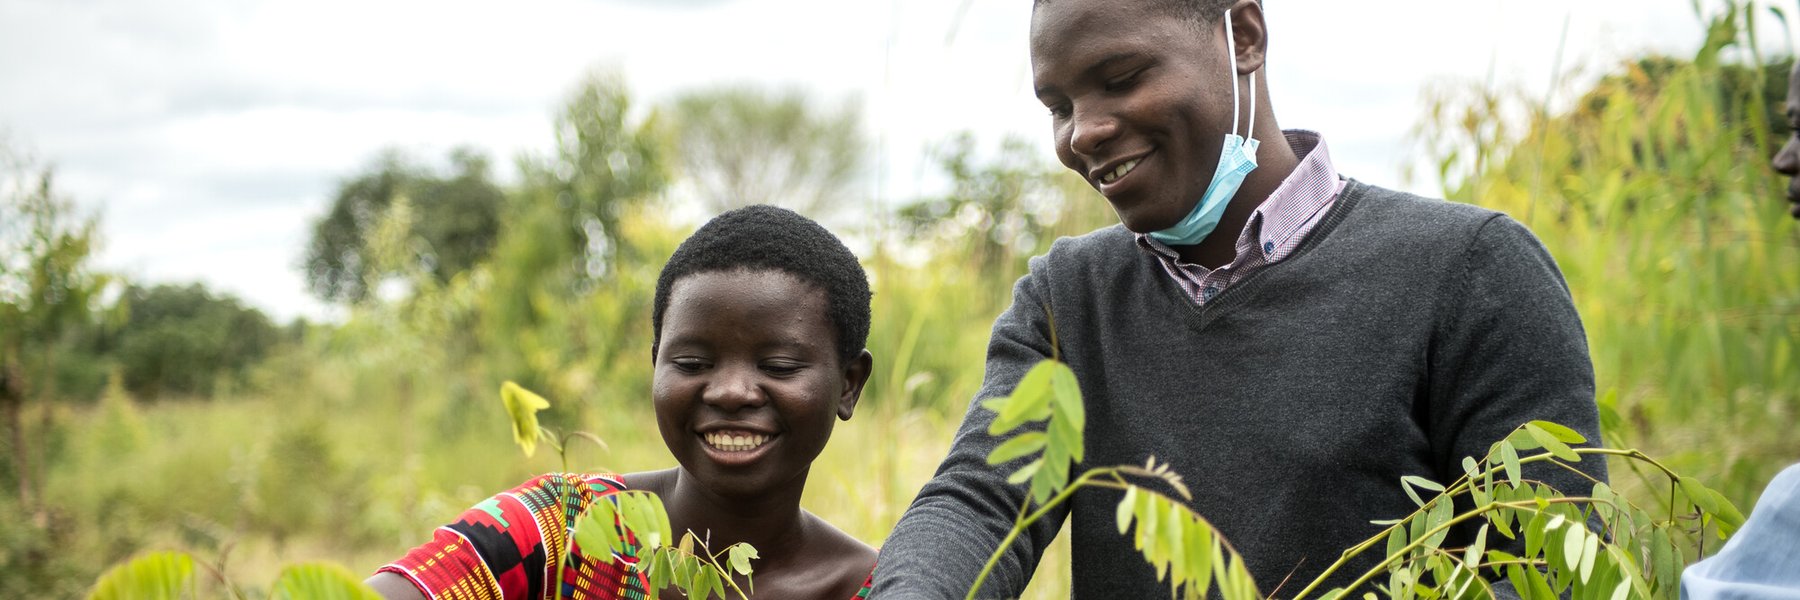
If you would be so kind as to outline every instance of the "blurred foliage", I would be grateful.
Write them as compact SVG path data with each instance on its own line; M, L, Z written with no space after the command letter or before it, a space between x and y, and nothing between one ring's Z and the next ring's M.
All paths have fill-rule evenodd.
M345 209L356 236L331 242L362 269L324 296L347 302L342 318L328 325L292 324L238 377L191 378L208 397L141 403L151 390L134 386L120 354L118 383L105 385L115 357L101 350L128 344L127 320L87 304L54 335L28 338L57 341L55 395L100 394L100 403L23 403L21 418L46 466L44 518L0 520L0 597L76 596L108 566L150 548L181 548L239 581L273 582L283 562L331 558L368 573L470 505L535 473L560 468L559 457L518 458L490 392L507 379L567 401L544 424L601 435L611 450L582 446L568 456L572 468L672 466L650 411L649 309L657 272L689 229L670 185L684 177L699 190L706 167L688 158L680 106L642 106L617 75L599 73L584 78L554 117L555 146L519 159L518 183L380 162L346 180L339 195L363 204ZM1611 443L1641 448L1747 507L1775 470L1800 455L1788 427L1800 411L1800 234L1782 212L1782 181L1766 165L1781 135L1771 106L1786 89L1783 62L1755 69L1718 56L1743 49L1741 28L1714 25L1709 46L1691 59L1636 59L1611 70L1565 110L1519 92L1455 87L1435 96L1418 134L1451 199L1505 210L1534 229L1560 262L1587 327ZM865 227L837 229L863 256L874 293L870 341L877 364L856 419L842 425L812 470L805 506L867 542L878 544L937 464L981 379L988 331L1030 255L1046 252L1052 240L1117 222L1108 205L1077 176L1039 161L1017 140L989 147L966 135L946 140L932 154L947 184L943 191L860 217ZM447 260L440 239L477 219L432 220L471 209L475 197L492 210L491 239L481 252ZM827 193L770 162L748 180L780 201ZM1066 594L1066 542L1058 542L1028 597ZM24 254L0 253L0 303L22 307ZM795 123L837 123L808 142L830 147L859 126L817 103ZM715 140L719 148L770 148L790 141L744 127L745 140ZM91 223L59 216L71 240L91 245ZM49 187L9 183L6 210ZM6 349L36 378L43 354ZM0 497L0 512L33 514L15 495ZM9 214L0 223L9 244L24 230ZM1622 493L1633 496L1628 466L1615 465ZM730 101L779 106L783 96ZM729 87L686 96L733 98ZM799 145L792 156L816 156L817 147ZM9 326L0 335L27 340Z
M217 381L241 379L251 366L269 354L282 335L266 315L228 295L215 295L199 283L184 285L128 286L122 301L129 316L110 337L123 377L124 386L139 397L154 398L163 394L210 394Z
M621 234L621 221L631 209L660 192L669 182L666 134L655 109L640 117L634 114L628 87L617 73L595 72L588 74L566 100L554 123L556 146L549 158L526 157L519 160L525 183L514 206L514 212L555 214L560 217L565 235L572 244L579 269L573 275L592 278L602 275L614 254L612 244Z
M1749 23L1756 13L1749 4L1730 1L1708 27L1707 43L1690 59L1651 58L1626 62L1558 113L1522 92L1471 87L1443 92L1430 102L1429 117L1416 131L1445 184L1445 197L1506 211L1536 232L1562 267L1588 332L1608 442L1642 448L1676 470L1716 482L1729 499L1747 507L1774 473L1800 455L1800 439L1778 423L1791 423L1800 413L1800 232L1783 213L1783 180L1768 164L1782 140L1780 115L1791 57L1758 68L1720 59L1723 54L1752 52Z
M1035 157L1035 149L1023 139L1006 138L994 159L980 163L973 134L965 131L942 144L935 153L938 167L951 179L950 190L946 194L914 202L901 208L897 216L914 242L951 245L943 250L966 257L987 277L1001 277L1020 271L1015 259L1030 256L1039 252L1046 223L1056 220L1056 208L1068 200L1056 194L1052 184L1054 173Z
M856 103L847 102L836 108L821 108L800 91L772 92L747 85L690 92L674 100L672 107L676 147L685 179L693 185L709 211L715 213L755 204L773 204L820 218L849 206L861 208L860 199L852 191L868 150L860 130L861 122Z
M451 172L442 175L415 163L399 151L388 151L374 161L369 170L341 182L328 213L315 224L304 262L309 290L326 301L355 302L366 299L374 290L372 284L391 274L390 269L377 267L364 252L371 232L397 198L407 197L423 216L412 223L412 233L422 247L416 258L441 282L485 259L495 243L503 194L491 180L487 158L472 149L459 149L450 154Z
M67 362L70 334L99 318L94 306L108 279L93 269L90 259L96 242L96 218L83 215L56 189L52 170L16 153L10 146L0 146L0 418L4 419L3 443L8 459L0 468L0 480L11 493L0 496L0 511L5 511L9 525L0 530L0 570L9 574L0 581L21 583L0 585L0 595L21 596L72 586L66 577L83 574L50 557L62 551L71 531L58 527L43 487L57 462L56 441L48 416L34 434L28 430L26 410L34 400L46 416L52 408L44 405L61 397L56 385L61 364Z

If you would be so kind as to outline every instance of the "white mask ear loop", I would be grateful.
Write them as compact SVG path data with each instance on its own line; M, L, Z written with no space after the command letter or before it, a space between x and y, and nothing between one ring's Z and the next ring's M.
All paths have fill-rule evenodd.
M1231 18L1231 11L1227 8L1224 17L1228 48L1228 68L1232 77L1234 110L1232 135L1238 135L1238 122L1240 107L1238 78L1235 72L1236 68L1235 38ZM1249 76L1251 113L1249 117L1249 130L1243 134L1247 138L1254 135L1255 103L1255 75L1253 71Z

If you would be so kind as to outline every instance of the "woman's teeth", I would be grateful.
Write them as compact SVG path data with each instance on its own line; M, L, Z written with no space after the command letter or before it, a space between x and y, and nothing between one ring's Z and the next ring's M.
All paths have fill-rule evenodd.
M704 434L703 438L707 444L722 451L733 452L753 450L767 442L771 436L756 434L732 434L715 432Z
M1142 158L1130 160L1124 163L1102 177L1102 183L1110 183L1118 179L1128 173L1138 165Z

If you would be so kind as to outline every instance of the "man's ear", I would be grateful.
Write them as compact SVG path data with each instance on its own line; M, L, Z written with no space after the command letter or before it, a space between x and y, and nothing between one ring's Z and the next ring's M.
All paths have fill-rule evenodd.
M837 407L837 415L840 420L849 420L852 416L861 394L872 373L873 360L870 351L864 349L844 366L843 374L845 385Z
M1262 68L1266 59L1267 39L1267 31L1262 8L1258 0L1238 0L1230 10L1229 17L1232 21L1235 49L1237 54L1235 58L1236 74L1242 76L1258 71Z

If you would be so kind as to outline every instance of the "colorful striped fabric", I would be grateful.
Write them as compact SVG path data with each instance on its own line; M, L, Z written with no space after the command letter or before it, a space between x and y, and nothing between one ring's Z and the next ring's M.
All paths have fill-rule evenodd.
M1284 259L1301 243L1334 202L1344 183L1338 176L1322 136L1313 130L1284 130L1286 141L1301 160L1295 169L1255 211L1240 232L1236 242L1236 255L1231 264L1214 269L1182 261L1175 250L1147 235L1139 234L1136 238L1141 248L1156 257L1165 270L1197 304L1204 305L1224 289L1261 269Z
M434 531L433 539L378 570L402 575L429 598L447 600L543 600L555 598L582 600L641 600L648 597L646 576L632 568L638 560L634 553L590 557L576 544L568 543L571 522L593 502L627 489L621 478L611 474L552 474L541 475L472 507L451 524ZM556 578L556 565L566 559L561 581L553 596L546 583ZM621 534L635 547L635 537L621 527ZM866 598L871 579L854 598ZM564 547L573 549L565 558Z

